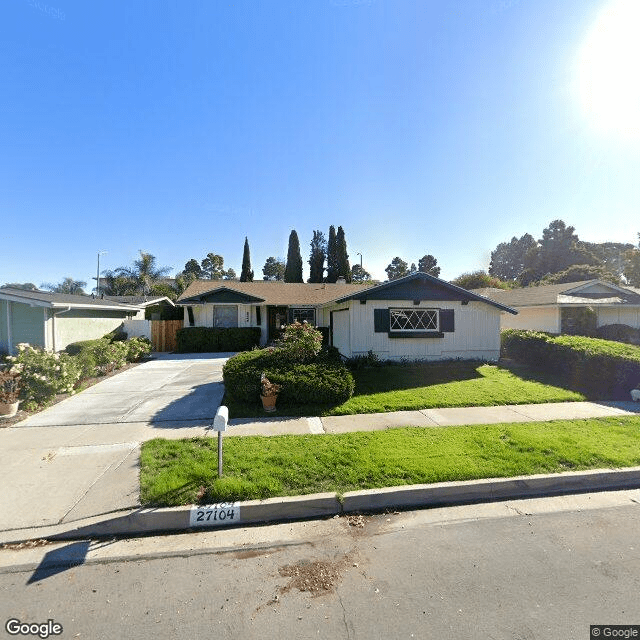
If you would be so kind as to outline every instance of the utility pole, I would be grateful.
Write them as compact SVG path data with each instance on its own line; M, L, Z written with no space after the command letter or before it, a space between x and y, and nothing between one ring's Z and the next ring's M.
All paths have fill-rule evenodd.
M98 251L97 258L97 275L96 282L97 280L96 289L96 294L99 298L100 294L100 255L108 253L107 251Z

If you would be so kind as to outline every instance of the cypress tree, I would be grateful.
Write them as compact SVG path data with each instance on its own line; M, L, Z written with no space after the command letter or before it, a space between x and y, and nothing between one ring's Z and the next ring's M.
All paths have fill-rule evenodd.
M336 282L338 275L337 250L336 233L335 228L332 224L329 230L329 234L327 246L327 282L332 283Z
M303 282L302 267L302 260L298 236L296 231L292 230L289 237L289 241L286 266L285 269L284 282Z
M240 279L241 282L252 282L254 278L254 273L251 269L250 251L247 237L245 237L245 240L243 256L242 267Z
M337 277L344 277L347 283L351 283L351 268L349 263L345 235L343 228L339 225L336 237L336 253L337 273Z
M310 269L310 276L308 281L311 283L319 283L323 282L324 270L324 265L326 257L326 242L324 235L321 231L314 231L311 243L311 249L309 261Z

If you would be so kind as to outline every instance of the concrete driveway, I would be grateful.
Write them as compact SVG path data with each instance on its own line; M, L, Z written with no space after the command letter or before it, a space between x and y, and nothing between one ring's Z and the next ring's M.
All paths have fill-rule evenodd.
M4 472L0 491L0 531L48 526L133 507L139 505L139 455L141 443L152 438L181 438L205 435L205 427L211 423L223 397L222 366L231 354L157 354L156 358L105 380L21 422L0 430L0 465Z

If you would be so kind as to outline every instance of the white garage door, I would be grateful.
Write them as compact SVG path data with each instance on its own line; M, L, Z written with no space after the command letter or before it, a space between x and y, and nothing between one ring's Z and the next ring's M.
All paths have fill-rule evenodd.
M343 356L350 357L351 353L350 348L350 330L349 313L348 309L332 312L333 324L333 346L336 347Z

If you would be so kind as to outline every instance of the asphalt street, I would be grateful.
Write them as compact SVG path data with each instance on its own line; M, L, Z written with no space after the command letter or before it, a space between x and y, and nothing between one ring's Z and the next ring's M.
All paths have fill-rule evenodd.
M0 619L42 623L50 620L62 625L64 638L238 638L247 639L316 638L362 640L397 638L559 640L589 638L590 624L640 624L640 546L636 538L640 525L640 491L634 490L405 512L365 517L357 516L157 538L61 543L42 547L0 550Z

